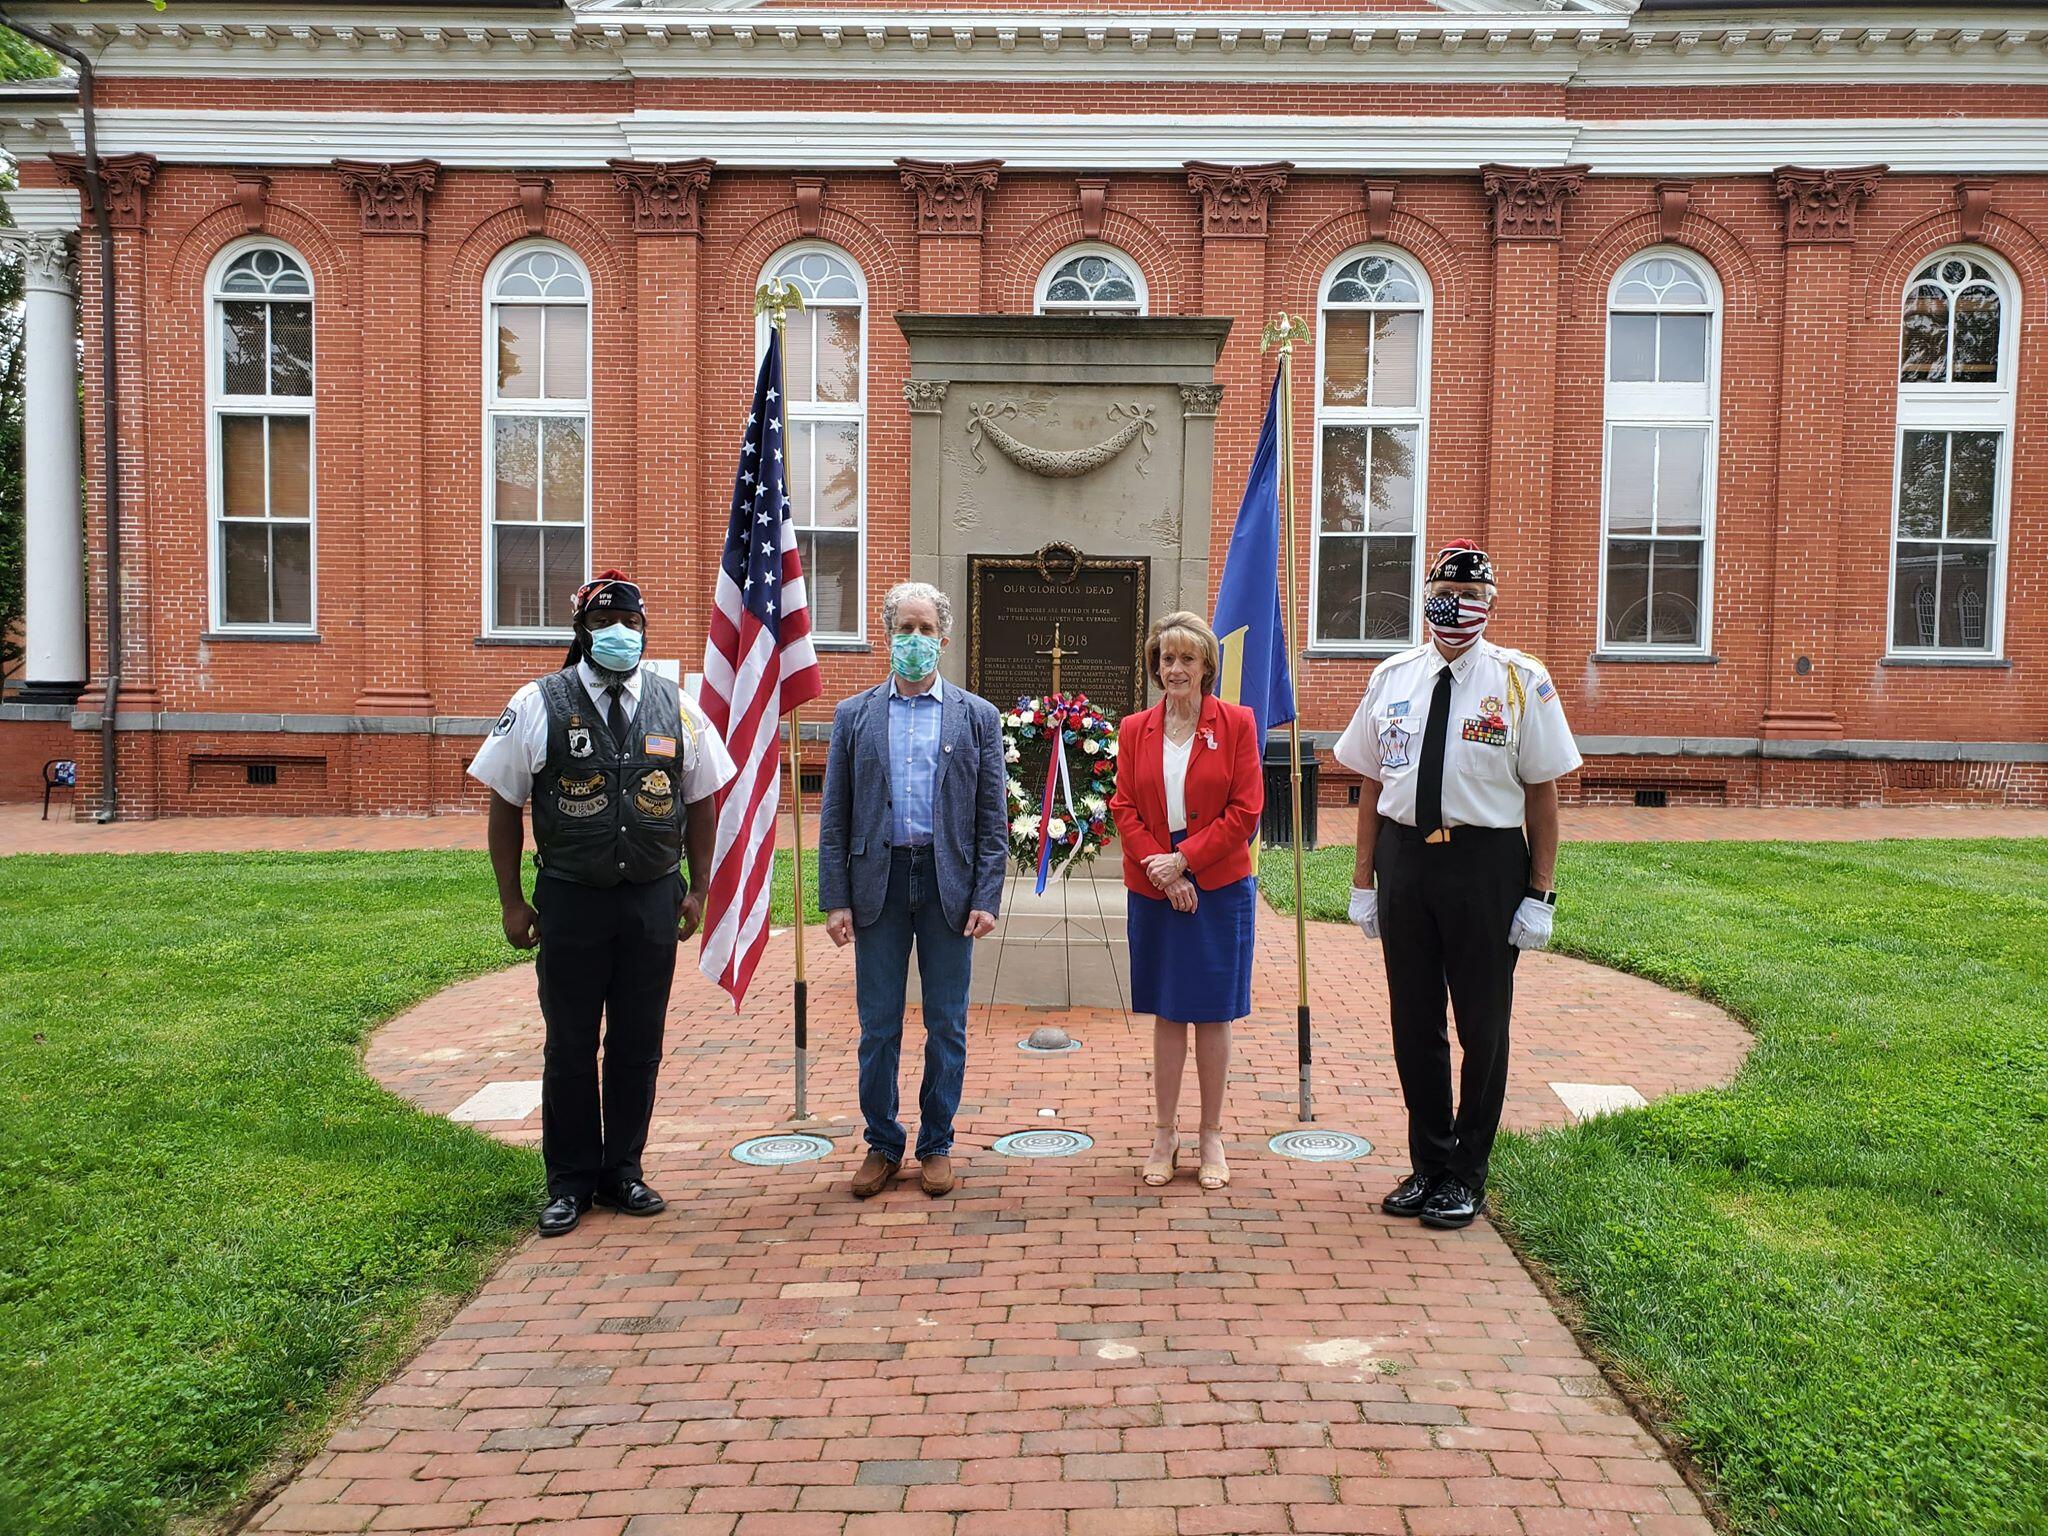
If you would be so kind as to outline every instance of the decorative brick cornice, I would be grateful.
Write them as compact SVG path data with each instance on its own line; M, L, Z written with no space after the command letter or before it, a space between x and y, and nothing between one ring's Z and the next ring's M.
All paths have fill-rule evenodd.
M267 196L271 182L269 177L259 171L243 169L234 174L237 199L242 211L245 232L254 233L264 230L267 211Z
M1841 169L1819 169L1791 166L1780 167L1773 173L1775 189L1786 208L1785 240L1787 244L1846 242L1854 240L1856 215L1863 201L1876 190L1888 168L1880 164Z
M146 190L153 181L158 160L145 152L99 157L100 180L105 191L112 227L122 229L140 229L144 225L146 209ZM84 157L78 153L58 152L49 157L68 183L84 191Z
M424 233L427 197L434 189L440 167L437 162L425 159L394 163L336 160L332 163L345 189L356 194L360 203L361 231L366 234L391 235L419 235Z
M816 237L821 232L826 194L826 181L818 176L797 176L792 179L792 196L797 215L799 233L805 237Z
M1100 239L1106 222L1106 204L1109 181L1105 176L1084 176L1077 179L1077 199L1082 236L1087 239Z
M1676 241L1690 206L1692 187L1691 181L1663 181L1655 184L1652 190L1657 212L1660 238L1667 241Z
M1566 199L1581 190L1588 168L1584 166L1547 167L1481 166L1483 188L1492 203L1492 230L1494 241L1547 241L1560 239L1563 209Z
M981 235L985 194L996 186L1002 162L996 159L967 162L938 162L901 158L896 161L903 187L915 193L918 204L918 234L923 235Z
M1989 212L1991 196L1996 186L1995 180L1987 178L1971 178L1957 181L1954 185L1955 202L1958 213L1960 233L1965 240L1977 240L1982 238L1986 218Z
M537 172L520 172L514 178L523 219L529 234L540 235L545 229L547 200L552 184L551 178Z
M1229 166L1208 162L1185 162L1189 191L1202 199L1204 237L1264 238L1267 232L1271 197L1285 189L1292 164L1283 161L1251 165Z
M703 158L677 162L662 162L615 159L609 161L615 187L629 199L635 233L643 235L702 235L702 210L715 162Z

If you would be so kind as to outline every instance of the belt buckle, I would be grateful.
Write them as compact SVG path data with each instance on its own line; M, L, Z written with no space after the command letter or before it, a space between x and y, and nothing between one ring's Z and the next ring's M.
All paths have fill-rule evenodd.
M1451 838L1451 828L1441 826L1425 835L1425 842L1431 844L1440 844L1449 842Z

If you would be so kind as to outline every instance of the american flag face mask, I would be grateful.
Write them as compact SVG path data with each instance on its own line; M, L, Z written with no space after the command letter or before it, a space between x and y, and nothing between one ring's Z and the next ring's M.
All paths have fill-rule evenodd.
M1428 596L1425 601L1424 618L1433 636L1450 648L1460 649L1474 642L1486 626L1491 606L1486 599L1446 593Z

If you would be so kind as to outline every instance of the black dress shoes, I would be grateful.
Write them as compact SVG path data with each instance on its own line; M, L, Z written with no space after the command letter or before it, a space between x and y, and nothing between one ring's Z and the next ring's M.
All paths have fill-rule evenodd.
M593 1197L595 1204L635 1216L651 1216L665 1209L666 1200L642 1181L632 1180L621 1185L599 1189Z
M1442 1229L1459 1229L1470 1225L1477 1215L1486 1209L1484 1194L1476 1193L1455 1177L1447 1177L1440 1181L1420 1211L1420 1220L1424 1226Z
M1411 1172L1399 1185L1382 1200L1381 1207L1384 1213L1397 1217L1412 1218L1420 1215L1438 1182L1435 1177Z
M562 1195L551 1198L544 1207L538 1222L538 1232L543 1237L555 1237L565 1235L577 1228L582 1214L591 1206L589 1197Z

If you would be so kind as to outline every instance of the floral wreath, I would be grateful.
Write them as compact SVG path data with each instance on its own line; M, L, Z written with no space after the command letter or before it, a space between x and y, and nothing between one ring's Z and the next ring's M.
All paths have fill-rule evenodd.
M1053 813L1046 827L1055 871L1074 860L1092 861L1115 835L1108 804L1116 782L1117 727L1082 694L1057 694L1019 699L1015 709L1001 716L1007 780L1008 830L1011 856L1020 869L1035 869L1040 859L1040 825L1047 774L1053 770L1053 747L1056 734L1065 750L1068 786L1053 785ZM1067 812L1070 791L1073 814Z

